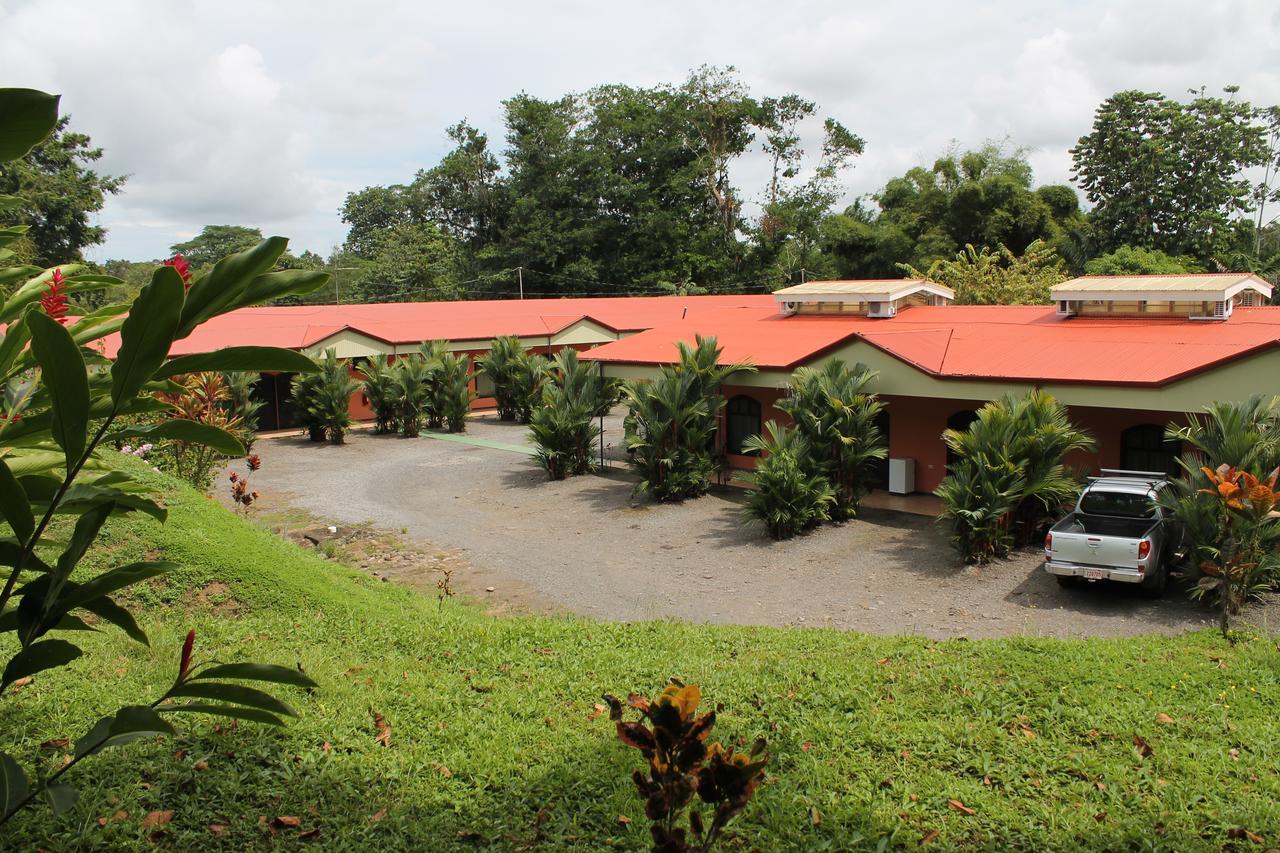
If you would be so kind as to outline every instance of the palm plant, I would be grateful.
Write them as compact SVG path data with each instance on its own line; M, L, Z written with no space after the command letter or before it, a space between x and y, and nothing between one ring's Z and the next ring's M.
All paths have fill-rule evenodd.
M362 390L373 412L375 421L374 434L385 434L397 431L400 404L395 376L395 369L387 355L375 355L359 368L363 381Z
M1177 517L1183 531L1183 546L1189 557L1187 571L1195 582L1189 589L1193 598L1210 598L1219 610L1223 634L1228 632L1230 614L1237 612L1246 600L1280 584L1280 561L1276 560L1280 543L1280 526L1274 516L1266 515L1253 519L1222 499L1223 476L1236 483L1249 478L1265 484L1280 461L1280 397L1253 396L1242 402L1214 402L1199 413L1188 414L1186 426L1168 428L1167 437L1184 442L1185 452L1178 462L1184 473L1160 494L1161 507Z
M773 539L786 539L829 519L836 499L832 486L817 469L807 441L796 429L788 429L771 420L765 426L765 434L748 437L743 450L762 453L753 478L755 487L748 497L742 513L745 523L762 525Z
M548 374L549 364L545 356L536 353L522 352L515 358L511 376L512 386L511 398L516 420L523 424L529 424L534 411L541 402L542 387Z
M464 432L466 418L474 395L470 388L470 358L445 351L435 363L436 368L431 397L431 411L434 418L451 433Z
M522 358L527 353L517 336L503 336L493 340L488 352L476 360L476 366L488 376L494 387L494 395L500 420L511 421L516 419L519 410L520 386L517 380Z
M244 445L247 452L252 450L259 425L256 414L265 406L264 401L252 398L253 388L260 378L260 374L249 372L238 371L223 373L228 396L227 405L231 416L239 421L240 425L236 433Z
M714 465L707 448L713 433L713 420L694 374L665 369L654 382L625 384L623 394L632 418L633 430L626 438L630 462L640 475L636 493L646 493L660 501L679 501L704 494L709 488Z
M421 353L413 353L397 361L393 370L393 393L398 405L397 413L401 434L406 437L419 437L430 399L430 391L429 384L432 380L434 368L428 364L426 357Z
M877 374L859 363L851 370L842 360L832 359L820 368L800 368L792 378L790 396L778 402L777 407L792 418L800 435L808 441L815 462L834 489L836 502L831 514L838 519L847 519L856 515L862 499L870 489L875 476L874 463L888 455L885 440L877 422L884 405L875 394L867 392L867 388Z
M423 382L426 393L426 400L421 411L427 427L438 429L444 426L445 414L440 404L444 398L437 393L440 377L443 358L449 353L446 342L437 340L425 342L419 347L419 354L423 360L424 376Z
M592 471L592 449L600 434L600 427L594 420L608 411L617 399L617 382L603 378L595 369L581 363L575 350L566 347L554 358L552 368L542 388L542 404L532 413L530 429L537 447L535 458L553 480Z
M331 348L325 351L320 365L319 382L313 390L309 406L312 416L323 428L332 444L342 445L352 420L350 409L351 396L360 388L359 384L352 378L347 363L338 359L335 350Z
M325 440L325 427L322 420L315 414L321 378L318 373L296 374L291 381L291 393L298 416L299 424L307 433L310 441L319 442Z
M1007 395L980 408L976 419L967 430L946 430L942 437L957 459L936 492L944 501L943 518L951 521L957 547L966 561L980 563L1006 555L1016 545L1029 543L1041 533L1045 522L1078 493L1078 482L1063 462L1068 452L1093 448L1092 437L1072 424L1064 406L1049 394L1037 388L1023 396Z

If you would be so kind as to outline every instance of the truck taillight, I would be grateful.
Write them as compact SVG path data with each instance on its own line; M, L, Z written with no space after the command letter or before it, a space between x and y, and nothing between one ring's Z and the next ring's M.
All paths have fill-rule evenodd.
M1143 540L1139 542L1138 549L1138 557L1140 560L1145 559L1149 556L1151 548L1151 542L1148 540Z
M1044 547L1046 551L1052 551L1052 533L1047 533L1045 539Z

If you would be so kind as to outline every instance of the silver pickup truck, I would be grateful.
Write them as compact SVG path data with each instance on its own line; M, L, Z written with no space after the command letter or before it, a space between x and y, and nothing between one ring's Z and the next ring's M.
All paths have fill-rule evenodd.
M1169 484L1162 473L1104 470L1101 477L1091 478L1081 494L1074 510L1051 528L1045 539L1045 571L1056 576L1061 585L1070 586L1086 581L1107 580L1140 584L1143 593L1155 597L1162 595L1166 587L1171 564L1181 556L1182 537L1180 525L1157 504L1158 493Z

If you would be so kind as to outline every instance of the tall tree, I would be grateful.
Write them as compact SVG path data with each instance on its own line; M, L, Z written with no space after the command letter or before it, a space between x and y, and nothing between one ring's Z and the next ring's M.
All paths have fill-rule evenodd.
M93 146L89 135L69 130L70 116L62 116L51 135L33 148L21 159L0 164L0 193L22 198L22 205L0 211L0 225L27 224L30 228L20 246L15 246L21 259L45 267L56 263L82 260L82 249L103 243L106 232L103 227L91 224L90 217L103 208L106 196L118 193L125 182L126 177L99 174L92 166L103 156L103 150Z
M260 229L233 225L206 225L199 234L189 240L173 244L170 248L172 252L182 254L193 268L197 269L213 264L227 255L242 251L258 244L263 238Z
M1074 178L1094 206L1091 215L1103 252L1124 245L1158 249L1170 255L1191 255L1207 261L1226 238L1231 219L1251 209L1251 194L1254 189L1246 171L1263 163L1267 155L1266 134L1257 111L1247 102L1234 98L1238 87L1225 88L1226 98L1207 96L1202 89L1186 104L1155 93L1130 90L1117 93L1098 106L1091 131L1072 150Z

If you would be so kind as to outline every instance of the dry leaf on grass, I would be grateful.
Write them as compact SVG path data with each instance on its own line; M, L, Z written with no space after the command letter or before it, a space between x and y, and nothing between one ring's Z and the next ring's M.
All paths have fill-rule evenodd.
M145 830L160 827L169 823L172 819L174 815L174 810L160 810L148 813L142 822L141 828Z
M628 816L619 814L617 818L617 822L621 825L625 826L631 824L632 820Z
M1255 844L1261 845L1265 843L1263 837L1242 827L1227 830L1227 838L1234 840L1247 839Z
M219 835L225 831L225 825L216 823L208 825L208 829L211 833L215 835Z
M374 711L373 717L377 733L376 741L386 747L390 747L391 727L382 714Z
M282 815L274 818L270 824L277 829L288 828L295 828L300 826L300 818L290 815Z
M806 741L801 744L800 748L804 752L809 752L812 748L812 742Z
M63 737L44 741L40 745L40 749L63 749L69 746L70 742L69 738Z
M956 799L948 799L948 806L955 811L968 816L971 816L977 814L975 810L965 805L963 802Z
M1161 712L1156 714L1155 721L1160 724L1167 725L1174 724L1175 720L1171 716L1163 712Z
M453 774L449 768L442 763L432 762L431 765L443 778L451 778Z
M117 810L114 814L109 817L98 817L97 822L100 827L104 827L111 823L119 822L128 818L129 814L126 810Z
M383 807L369 817L369 823L377 823L387 817L388 813L388 808Z
M607 709L605 705L597 703L594 706L592 711L588 713L587 718L588 721L592 721L603 715Z
M920 839L919 844L922 846L930 844L940 836L940 832L937 830L930 830Z
M1153 755L1153 750L1145 739L1141 736L1135 734L1133 738L1133 744L1142 758Z
M819 826L822 822L823 816L819 809L815 807L811 807L810 812L810 821L813 826Z

